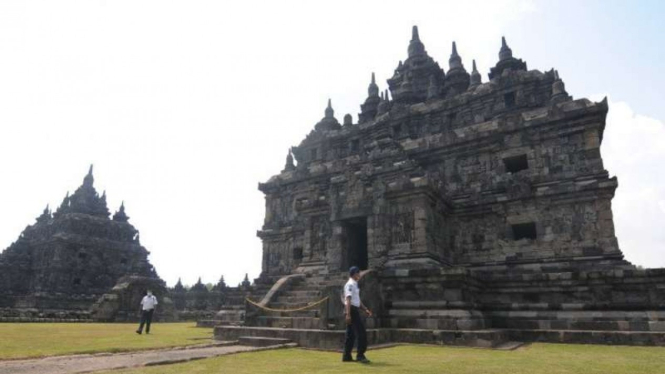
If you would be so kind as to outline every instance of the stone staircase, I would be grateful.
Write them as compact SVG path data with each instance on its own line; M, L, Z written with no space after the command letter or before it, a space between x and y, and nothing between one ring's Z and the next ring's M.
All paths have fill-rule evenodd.
M331 281L326 275L308 275L294 280L287 286L279 290L265 306L266 307L274 310L261 309L256 311L257 315L251 321L251 326L297 329L322 329L326 328L324 315L326 306L325 302L316 306L302 310L297 310L306 307L323 299L325 290L329 285ZM285 310L283 312L276 310Z

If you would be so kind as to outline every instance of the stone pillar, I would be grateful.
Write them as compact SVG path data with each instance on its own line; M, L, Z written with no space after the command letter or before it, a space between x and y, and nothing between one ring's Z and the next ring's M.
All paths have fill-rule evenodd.
M342 270L342 264L345 258L344 237L343 227L341 221L333 221L331 224L331 228L332 234L328 241L327 255L326 258L329 271L334 272Z

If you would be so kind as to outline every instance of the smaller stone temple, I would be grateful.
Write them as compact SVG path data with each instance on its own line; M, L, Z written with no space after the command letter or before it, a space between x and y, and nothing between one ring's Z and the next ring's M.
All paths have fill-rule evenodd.
M89 309L101 296L111 291L121 278L134 281L140 280L143 284L150 285L159 296L164 296L166 291L164 282L160 279L148 259L149 252L140 243L138 230L131 225L123 203L111 217L104 192L100 197L94 186L93 170L91 166L80 187L71 195L67 194L58 208L53 213L47 206L39 217L20 234L19 238L0 254L0 317L11 318L25 317L85 319L89 317ZM144 290L135 289L134 300Z

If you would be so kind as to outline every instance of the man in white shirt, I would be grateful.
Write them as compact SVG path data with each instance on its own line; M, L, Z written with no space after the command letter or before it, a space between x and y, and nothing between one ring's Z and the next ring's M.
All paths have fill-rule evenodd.
M149 289L144 296L141 301L141 306L140 315L141 313L140 325L136 333L140 335L142 333L144 325L146 326L146 334L150 334L150 328L153 315L155 309L157 304L158 304L157 299Z
M344 287L344 298L346 326L347 324L343 357L342 362L353 362L351 353L356 339L358 340L357 349L356 361L366 364L370 362L365 356L367 345L366 330L360 315L360 309L364 310L368 316L372 317L372 313L367 307L363 305L360 299L360 291L358 285L358 281L360 278L360 269L354 266L349 269L350 277Z

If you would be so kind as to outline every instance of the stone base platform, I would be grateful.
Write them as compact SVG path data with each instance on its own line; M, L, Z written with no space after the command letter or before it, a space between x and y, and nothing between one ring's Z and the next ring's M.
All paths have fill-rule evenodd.
M446 345L491 348L498 347L507 342L536 342L582 344L635 345L644 346L665 346L665 332L635 331L602 331L580 330L539 330L515 329L459 330L394 329L388 328L367 330L369 345L379 345L393 343L406 343ZM237 326L216 326L214 330L214 339L222 341L237 340L241 337L259 337L287 339L296 343L301 347L328 350L340 350L344 341L344 331L333 330L293 329Z
M490 348L508 341L505 331L497 330L478 330L470 331L402 329L401 329L367 329L368 345L381 345L391 343L411 343L432 344L466 346ZM343 346L345 332L340 330L287 329L279 328L247 327L235 326L216 326L214 332L214 339L221 341L237 340L241 337L259 337L287 339L296 343L301 347L328 350L340 350Z
M278 346L288 344L292 342L288 339L274 338L260 337L250 336L240 336L238 340L239 345L243 346L262 347Z
M635 331L612 331L590 330L528 330L508 329L504 330L511 339L526 342L540 342L555 343L580 344L628 345L637 346L665 346L665 332Z

